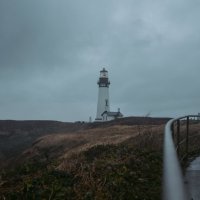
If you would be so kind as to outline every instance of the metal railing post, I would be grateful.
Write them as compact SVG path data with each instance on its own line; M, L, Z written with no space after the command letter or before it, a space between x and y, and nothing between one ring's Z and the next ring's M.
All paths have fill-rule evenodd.
M180 155L181 151L180 146L181 145L185 142L186 142L186 155L188 154L189 150L189 135L190 127L189 127L193 122L194 124L194 117L199 117L200 115L190 115L181 117L173 119L172 119L167 123L165 127L164 140L164 144L163 175L163 200L186 200L188 199L188 195L186 187L184 183L183 175L181 171L180 160L181 160ZM185 120L186 122L186 138L182 139L182 137L180 137L180 130L181 120ZM175 137L175 133L177 134L176 139ZM177 126L175 130L175 125L177 125ZM173 134L174 136L174 141L173 138Z
M177 151L178 157L180 153L180 148L179 150L180 144L179 146L180 140L180 120L177 120Z
M189 148L188 144L189 140L188 142L189 132L189 116L187 116L186 121L186 157L188 154L188 146Z
M172 135L173 141L175 136L174 129L174 124L173 122L171 127L172 133Z

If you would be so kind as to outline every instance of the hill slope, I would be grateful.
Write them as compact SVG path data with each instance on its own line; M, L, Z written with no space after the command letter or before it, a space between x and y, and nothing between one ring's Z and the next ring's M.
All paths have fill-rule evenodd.
M1 174L0 185L0 198L9 199L57 199L86 200L95 199L99 200L114 199L119 200L128 199L144 199L155 200L160 199L161 189L162 151L162 139L163 125L112 125L102 127L102 124L95 126L95 128L91 128L91 124L87 124L89 126L67 134L63 133L59 133L42 136L35 141L32 146L21 154L18 158L16 166L11 170L7 170Z
M0 120L0 167L6 165L7 161L17 157L33 144L35 140L42 136L55 133L60 133L65 132L63 133L73 132L80 129L84 128L84 124L82 123L70 123L54 121L25 121L5 120Z
M125 134L119 137L119 132L135 132L135 130L131 130L131 126L135 125L134 129L137 127L144 125L157 125L166 123L170 119L166 118L160 118L138 117L129 117L102 123L87 123L79 122L73 123L54 121L38 121L40 120L31 121L0 120L0 167L6 166L7 164L11 163L19 157L30 154L31 156L37 152L37 149L42 149L46 151L53 152L52 156L64 154L70 149L80 146L84 146L83 148L96 144L107 143L111 142L116 143L124 137L123 141L129 136ZM118 126L123 126L124 130L119 130L122 129ZM114 132L112 137L112 131ZM109 135L109 138L105 137ZM90 141L88 144L88 139Z

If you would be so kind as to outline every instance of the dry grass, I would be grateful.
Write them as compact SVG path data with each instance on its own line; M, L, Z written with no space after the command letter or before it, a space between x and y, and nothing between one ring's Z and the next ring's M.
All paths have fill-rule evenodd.
M13 174L6 174L5 179L9 180L6 185L2 185L2 188L6 190L5 194L9 196L12 189L15 195L23 195L27 180L28 180L28 186L31 185L33 193L26 191L26 195L34 195L37 191L47 199L51 198L51 194L54 194L58 199L78 199L82 200L95 199L103 200L112 199L120 200L125 199L138 199L159 200L161 195L162 175L162 154L164 125L111 125L113 126L90 128L69 133L55 134L44 136L38 139L31 148L24 152L24 160L35 157L39 158L36 163L34 162L24 166L23 170L16 170L16 173L22 173L14 177L21 176L21 180L13 181ZM200 124L192 124L191 130L190 148L199 148L200 144ZM40 162L42 154L46 154L47 158L45 162ZM184 125L181 130L181 134L185 134ZM54 160L58 161L56 163L52 162ZM20 186L20 189L14 190Z
M0 188L2 194L9 197L16 194L19 200L21 195L33 195L37 192L46 199L50 198L51 194L62 195L62 199L83 199L97 199L101 200L114 199L136 199L140 198L140 193L146 200L150 195L153 200L160 198L160 191L161 165L162 161L161 154L163 126L143 125L133 125L129 126L125 125L113 125L108 127L90 128L66 134L54 134L41 137L34 143L32 147L25 151L19 162L19 167L15 169L11 174L9 172L4 175L2 181L3 185ZM71 183L67 188L65 185L66 183ZM26 190L31 186L31 190ZM54 188L60 188L58 191ZM26 163L30 158L30 162Z
M73 137L79 140L79 137L84 137L88 141L83 144L75 148L66 151L61 157L63 161L60 164L58 168L62 170L66 170L73 169L75 165L79 163L81 159L81 153L91 149L91 148L96 147L99 145L122 145L134 147L142 150L148 147L148 149L154 151L154 150L158 151L162 151L163 135L164 125L144 126L132 126L112 126L114 127L95 129L91 130L85 134L82 132Z
M191 123L189 127L189 132L188 145L188 149L189 153L191 153L197 151L197 152L199 151L200 143L200 123ZM182 123L180 127L180 140L181 144L179 148L180 148L180 152L182 152L184 154L186 150L186 127L185 123ZM174 137L175 144L177 144L177 134L176 125L174 129L175 130Z
M25 151L21 157L21 159L33 158L34 157L40 155L45 152L47 154L52 158L55 156L61 160L69 158L73 154L79 153L88 149L94 146L101 145L114 144L118 144L128 140L133 140L136 136L141 138L140 144L142 141L147 141L146 135L150 138L155 137L152 133L162 133L163 129L163 125L156 126L156 125L152 126L148 125L144 126L132 125L134 126L122 125L114 125L114 126L89 129L77 131L73 133L69 133L53 134L42 137L37 140L32 147Z

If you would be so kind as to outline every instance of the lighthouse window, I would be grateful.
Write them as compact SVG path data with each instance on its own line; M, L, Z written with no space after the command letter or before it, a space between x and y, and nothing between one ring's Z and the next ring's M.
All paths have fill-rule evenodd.
M108 106L108 99L104 100L106 101L106 106Z
M101 77L107 77L107 72L101 72Z

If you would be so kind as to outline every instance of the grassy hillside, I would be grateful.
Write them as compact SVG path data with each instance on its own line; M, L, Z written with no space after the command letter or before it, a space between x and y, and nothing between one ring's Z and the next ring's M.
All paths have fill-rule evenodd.
M15 165L10 169L2 171L0 181L0 198L6 199L86 199L160 199L161 187L162 151L162 139L163 125L148 125L145 123L142 125L118 125L112 124L103 126L100 124L89 124L88 127L78 129L70 133L57 133L43 136L39 138L15 160Z
M83 123L79 122L70 124L61 125L61 129L53 127L46 132L42 133L49 125L48 123L41 129L38 135L21 153L17 152L15 159L10 158L10 164L0 172L0 199L42 199L97 200L132 200L136 199L141 200L154 200L161 199L162 173L162 151L164 123L167 119L143 118L125 118L125 119L113 121L105 123ZM200 152L200 124L192 123L190 129L189 150L191 157ZM25 137L32 135L38 128L37 124L27 131L27 134L21 134ZM185 125L183 124L181 130L181 138L185 133ZM7 138L3 136L5 142ZM21 135L20 130L17 134ZM25 130L22 124L22 129Z
M98 143L97 140L101 139L101 143L109 142L106 137L112 131L112 127L117 126L113 129L117 130L113 132L114 136L110 137L111 141L117 142L118 132L121 131L119 126L123 125L123 127L127 126L131 127L132 126L153 125L164 124L167 120L167 118L155 118L133 117L125 118L104 123L88 123L78 122L72 123L53 121L24 121L4 120L0 120L0 168L7 166L11 163L12 165L18 160L25 155L25 159L33 154L41 153L40 151L41 149L48 152L50 148L50 156L63 154L63 151L68 154L69 149L77 147L85 143L84 149L88 145L92 145ZM94 139L93 144L88 144L88 136L90 141ZM96 140L93 134L93 132L97 136ZM104 139L100 136L104 133ZM126 139L126 137L121 136L121 138ZM133 131L130 128L129 132ZM109 128L106 131L105 128ZM122 131L125 132L125 129Z
M0 120L0 168L4 166L6 166L9 161L13 162L13 159L16 159L16 157L20 156L26 149L31 147L34 142L34 141L43 136L55 133L70 133L80 129L84 128L85 124L81 123L70 123L54 121L25 121L5 120Z
M7 199L91 199L160 199L161 185L162 153L161 148L155 144L160 143L155 136L150 135L146 132L141 135L137 135L134 139L130 139L116 145L98 145L76 154L72 155L61 163L57 159L51 160L47 157L42 159L41 155L22 165L20 165L12 170L2 173L1 178L1 183L0 194Z

